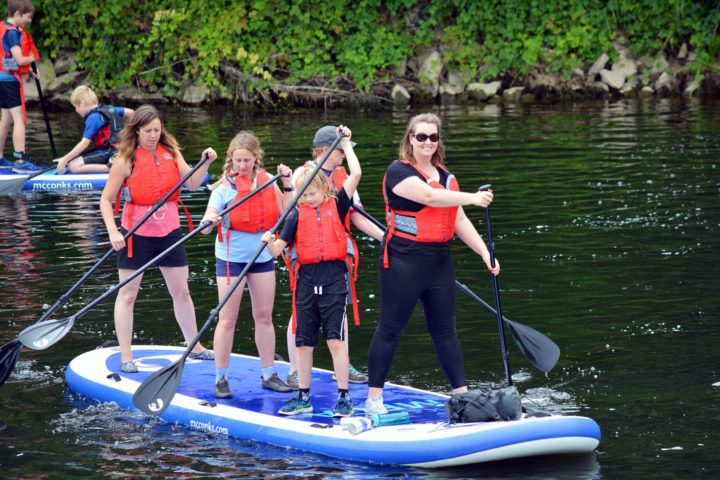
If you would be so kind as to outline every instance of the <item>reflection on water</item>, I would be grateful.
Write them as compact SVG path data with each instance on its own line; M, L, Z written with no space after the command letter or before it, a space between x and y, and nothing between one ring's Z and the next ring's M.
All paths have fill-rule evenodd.
M558 366L547 375L531 369L508 336L513 377L529 406L558 413L578 413L599 422L604 436L597 454L580 458L534 459L440 471L360 465L270 446L217 437L151 421L139 414L106 406L90 406L81 399L64 396L64 367L71 358L114 338L111 300L86 314L60 344L44 352L23 352L17 369L0 391L0 469L5 477L58 477L93 476L270 477L531 478L535 479L616 478L711 478L720 468L716 452L720 446L710 427L719 421L720 371L716 353L720 335L720 306L715 285L719 274L720 112L719 105L667 100L655 102L602 102L560 106L494 105L443 107L448 164L466 191L491 182L496 195L492 210L496 252L504 268L500 281L504 315L549 335L563 350ZM61 295L109 248L97 207L98 193L35 195L0 199L0 342L10 341ZM312 136L319 125L340 122L350 125L364 171L359 191L368 212L382 219L384 208L379 189L385 167L397 156L397 144L411 113L311 112L276 115L190 109L169 113L167 122L191 162L208 145L223 153L236 130L249 127L262 138L268 169L281 162L295 167L308 158ZM496 320L464 295L457 295L457 323L464 350L468 383L475 388L504 385ZM391 374L392 381L447 393L448 388L418 310L400 342ZM181 340L161 275L155 270L147 273L137 303L136 343L180 344ZM364 324L350 331L352 364L366 368L366 349L377 320L379 297L376 268L377 243L359 234L361 260L358 290ZM211 236L198 236L186 245L191 264L190 284L200 323L217 303ZM489 302L493 297L490 281L477 257L457 242L453 247L457 278ZM114 256L56 314L57 318L75 313L117 281ZM275 308L279 353L285 355L284 340L290 304L285 267L278 267L279 285ZM241 309L235 344L236 352L255 354L248 301ZM42 119L30 116L28 139L30 152L48 151ZM193 217L200 218L207 202L207 192L183 193ZM468 217L484 232L484 213L466 206ZM318 347L316 366L330 368L328 350ZM58 140L60 150L73 148L75 136L68 134ZM54 114L54 123L76 115ZM220 161L211 170L219 174Z

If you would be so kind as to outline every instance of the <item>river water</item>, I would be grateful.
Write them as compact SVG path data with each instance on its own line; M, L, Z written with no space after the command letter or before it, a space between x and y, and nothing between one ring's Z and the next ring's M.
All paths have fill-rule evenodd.
M717 288L720 217L720 104L691 101L619 102L554 106L490 106L442 108L448 164L466 191L491 182L496 196L491 208L497 258L503 266L499 281L505 316L549 335L562 349L561 361L547 376L532 369L507 335L513 377L527 404L560 413L576 413L596 419L604 435L596 454L578 457L527 460L436 471L357 464L256 443L213 436L153 421L135 411L91 404L66 392L64 368L72 358L113 338L112 302L99 306L78 321L64 340L44 352L23 351L15 371L0 391L0 475L5 478L131 477L355 478L359 477L584 479L589 478L716 478L720 471L720 443L715 431L720 420L719 306ZM31 324L109 248L98 210L99 193L35 194L0 198L0 344L12 340L20 330ZM186 158L193 162L207 145L222 153L238 129L253 129L263 141L268 166L283 162L294 167L307 159L314 130L325 123L346 123L352 128L364 174L360 190L367 211L382 219L381 178L388 163L396 158L397 144L411 113L313 112L253 115L223 110L167 111L167 127L180 139ZM470 386L503 386L505 379L495 318L459 293L457 318ZM400 342L390 380L446 393L447 386L418 311ZM136 309L136 343L178 344L181 339L160 274L147 273ZM363 324L350 330L352 364L366 368L366 349L377 321L379 296L374 259L380 249L371 239L359 236L362 260L358 288ZM191 263L191 290L201 324L217 302L211 236L200 236L187 245ZM454 247L457 278L492 304L491 281L480 260L458 241ZM112 259L55 315L59 318L73 314L117 281ZM81 133L81 119L72 113L50 113L58 150L69 151ZM51 157L43 122L38 112L29 112L28 150L37 156ZM284 337L290 302L284 272L275 305L279 353L285 356ZM248 303L241 310L234 351L255 354ZM199 220L208 199L206 190L183 194L194 218ZM470 207L465 211L485 234L484 211ZM319 347L315 365L331 369L328 351Z

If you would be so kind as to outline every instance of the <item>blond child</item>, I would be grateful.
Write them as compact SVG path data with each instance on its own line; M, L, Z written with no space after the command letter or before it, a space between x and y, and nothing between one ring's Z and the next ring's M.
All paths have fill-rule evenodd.
M345 258L347 254L347 244L344 222L352 204L352 198L361 177L361 169L355 153L346 155L350 174L335 196L322 172L309 179L315 169L305 169L296 180L295 186L298 190L309 180L310 184L299 199L297 207L287 217L282 231L278 237L267 232L263 236L270 254L277 257L288 245L294 248L297 254L296 289L294 293L294 303L296 336L295 343L298 348L298 395L287 402L278 412L283 415L294 415L314 411L310 399L310 380L313 361L313 353L321 327L331 355L338 386L338 395L333 415L338 418L352 415L353 409L348 389L349 357L343 342L345 336L344 323L347 289L346 279L347 269ZM345 136L339 146L347 152L352 152L349 129L340 125L338 132L342 131Z
M98 98L92 89L85 85L77 87L72 93L70 100L77 113L85 119L85 126L82 138L74 148L64 156L54 160L57 164L57 172L61 174L68 170L73 173L104 173L109 171L112 159L116 152L116 146L119 140L119 134L124 125L124 120L128 120L134 112L132 109L110 105L100 104ZM94 150L84 153L94 143Z

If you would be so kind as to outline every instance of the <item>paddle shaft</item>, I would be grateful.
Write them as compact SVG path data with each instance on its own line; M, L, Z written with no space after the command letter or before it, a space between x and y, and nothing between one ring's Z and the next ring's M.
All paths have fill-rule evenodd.
M58 157L51 129L45 101L39 78L36 77L35 80L39 98L49 139L50 144L52 153L54 158ZM37 67L34 61L31 66L33 73L37 75Z
M504 326L498 281L496 275L491 275L496 308L496 314L498 325L501 347L501 352L507 380L508 386L513 386L512 377L509 360L509 355L505 337ZM494 244L490 214L490 208L489 206L485 208L486 223L488 240L488 248L490 259L491 267L495 269L496 261L495 263ZM484 185L479 188L480 192L490 189L491 185Z
M87 280L115 251L112 246L79 280L52 305L41 317L36 323L46 320L51 315L60 307L66 303L69 299ZM125 241L150 218L185 182L189 180L202 165L207 162L208 157L202 157L200 161L165 195L123 236Z
M177 247L187 242L206 228L213 224L209 221L203 221L200 225L169 247L135 271L125 279L108 290L71 317L75 320L82 316L136 278L142 274L154 264L166 256ZM221 217L262 190L277 180L282 175L279 174L273 177L256 189L230 204L218 214Z

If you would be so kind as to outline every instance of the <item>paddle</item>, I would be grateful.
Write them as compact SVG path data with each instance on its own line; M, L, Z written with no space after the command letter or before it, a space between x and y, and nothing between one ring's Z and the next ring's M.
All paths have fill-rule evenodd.
M209 317L196 336L187 346L186 350L179 359L155 372L140 385L133 396L133 403L141 410L150 415L160 415L168 408L179 386L186 359L194 347L216 318L221 310L228 301L266 246L266 242L261 242L257 250L237 278L230 286L218 305L210 313ZM312 181L343 137L342 132L331 145L325 154L317 164L310 175L283 212L269 232L274 234L295 206Z
M177 247L185 243L205 229L213 224L209 221L204 221L196 228L135 271L125 279L105 292L71 317L63 319L48 320L43 322L39 322L23 330L18 337L24 346L37 350L42 350L51 346L65 336L76 320L91 310L97 305L139 276ZM278 179L282 175L278 174L270 179L255 190L247 194L229 205L219 213L221 217Z
M509 361L509 356L504 331L504 325L498 283L496 275L491 275L492 279L494 295L496 306L496 315L498 322L499 333L501 346L501 350L508 386L513 386ZM496 264L494 254L494 243L492 235L492 228L490 220L490 210L489 206L485 208L486 216L486 221L488 240L488 247L490 258L491 267L494 268ZM480 187L478 191L485 191L490 189L491 185L487 184Z
M13 195L21 192L28 180L53 170L57 167L54 165L39 171L38 171L28 175L0 175L0 195Z
M35 80L40 102L48 135L52 153L54 158L58 157L51 129L44 96L42 90L39 78L35 77ZM31 62L31 67L34 74L37 75L37 67L35 62Z
M110 248L79 280L52 305L40 318L36 323L37 324L45 320L60 307L66 303L69 299L102 264L114 253L114 249ZM17 338L0 348L0 386L2 386L16 364L22 344ZM156 212L197 170L207 161L208 157L203 157L198 164L194 167L179 181L177 185L164 196L125 234L124 239L126 240ZM10 361L13 357L15 361ZM9 353L16 352L12 355Z
M512 335L518 347L530 363L538 369L546 373L550 371L556 364L559 358L560 350L558 346L549 338L535 329L517 322L512 321L504 316L502 318L509 327ZM477 302L493 315L497 315L497 311L471 290L465 285L455 280L456 287L465 294ZM361 215L383 230L387 227L367 212L357 204L353 204L353 209Z

